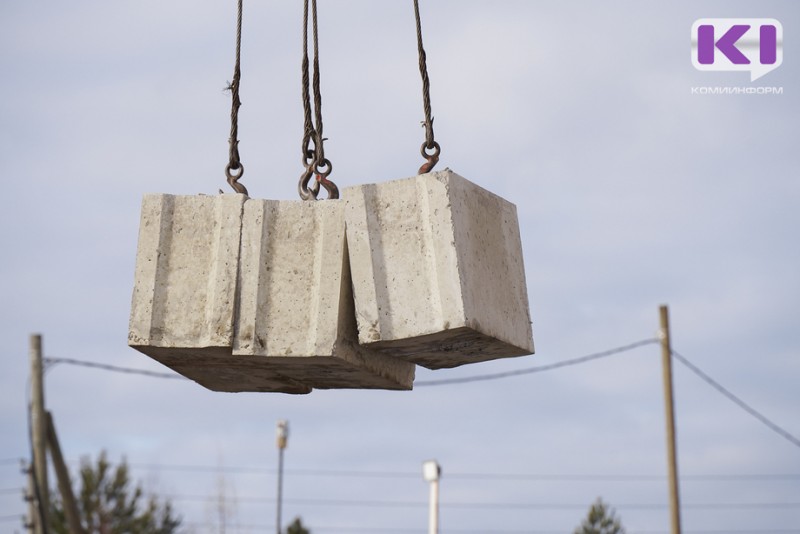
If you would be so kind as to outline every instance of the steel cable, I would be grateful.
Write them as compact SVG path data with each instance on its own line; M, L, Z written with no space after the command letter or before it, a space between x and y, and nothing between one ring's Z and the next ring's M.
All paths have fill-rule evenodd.
M238 114L241 104L239 93L241 74L240 64L241 48L242 22L243 0L238 0L238 6L235 61L234 72L232 80L227 88L231 93L232 98L231 121L231 127L229 141L229 162L226 167L225 172L228 184L238 193L247 195L248 191L244 185L238 182L244 173L244 169L240 159L238 148Z
M426 53L423 46L421 23L418 0L414 0L414 5L420 73L422 80L423 106L425 117L423 124L425 128L425 141L421 147L421 155L428 161L420 167L418 173L423 174L431 171L438 162L440 151L440 145L435 141L433 127L433 121L430 96L430 82L428 74ZM430 155L427 151L431 151Z

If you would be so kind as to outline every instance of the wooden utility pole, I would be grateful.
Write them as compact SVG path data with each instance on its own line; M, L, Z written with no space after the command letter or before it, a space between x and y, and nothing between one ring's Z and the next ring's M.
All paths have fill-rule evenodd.
M49 498L49 490L47 472L47 426L45 412L43 373L42 336L34 333L30 338L31 388L31 427L33 455L33 470L36 481L36 495L38 499L39 519L36 523L36 532L42 534L48 532Z
M671 521L671 534L681 534L679 493L674 409L673 394L671 344L670 336L668 307L663 304L660 308L660 329L659 336L662 347L662 358L666 419L667 457L669 481Z
M52 415L49 411L46 413L47 427L47 436L50 452L53 462L59 488L62 498L64 512L71 532L73 534L83 534L84 530L80 522L78 509L72 488L69 473L63 458L53 420Z

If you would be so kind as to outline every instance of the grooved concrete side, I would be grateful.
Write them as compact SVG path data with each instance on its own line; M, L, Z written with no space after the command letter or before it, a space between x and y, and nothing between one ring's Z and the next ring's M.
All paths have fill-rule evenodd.
M290 393L308 393L310 388L272 371L255 369L251 362L236 362L232 356L243 207L247 197L243 195L229 194L216 196L147 195L143 198L129 334L129 345L210 389L220 391L278 391Z
M260 360L278 373L316 388L362 388L411 389L414 373L414 364L386 356L358 345L346 253L343 201L329 200L318 202L251 200L244 207L240 273L240 304L233 354L243 359Z
M160 347L230 347L232 342L242 209L246 197L242 195L199 196L146 195L143 200L129 336L129 343L134 346L145 345Z
M433 369L450 367L498 358L525 355L534 351L516 206L447 170L380 184L345 188L347 232L359 340L361 344Z

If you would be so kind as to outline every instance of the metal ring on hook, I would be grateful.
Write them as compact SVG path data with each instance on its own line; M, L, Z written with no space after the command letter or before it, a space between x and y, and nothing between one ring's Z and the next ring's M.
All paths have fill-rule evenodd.
M435 141L429 146L425 141L421 146L420 153L427 161L418 169L418 174L424 174L430 172L435 166L438 163L441 150L439 144ZM428 154L427 150L432 150L432 154Z
M431 157L438 158L441 151L440 145L435 140L430 146L425 141L421 146L420 152L422 156L427 159ZM428 154L428 149L434 151L430 154Z
M238 162L238 166L234 166L229 163L226 167L225 172L228 184L238 193L248 195L248 192L245 186L237 181L243 176L244 168L242 164ZM238 170L238 173L234 174L234 170Z
M322 158L322 160L317 163L315 163L314 168L314 172L319 175L326 177L331 174L332 170L332 165L330 161L326 158Z

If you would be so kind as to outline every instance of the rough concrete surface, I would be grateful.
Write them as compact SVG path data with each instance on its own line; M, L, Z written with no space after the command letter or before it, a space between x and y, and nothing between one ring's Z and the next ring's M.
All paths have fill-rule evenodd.
M256 368L250 363L233 361L232 355L242 215L246 196L235 194L212 196L182 196L155 194L143 197L129 333L129 345L211 390L232 392L245 391L276 391L288 393L309 393L311 388L270 371Z
M261 360L277 373L316 388L360 388L411 389L414 373L414 365L358 345L345 243L344 201L328 200L321 202L249 200L244 209L240 279L240 304L233 354L254 361Z
M246 196L236 195L203 196L147 195L143 198L128 344L135 347L144 346L172 348L230 347L232 343L236 293L236 287L242 212Z
M296 394L306 394L311 392L311 387L279 374L262 362L246 358L233 357L229 347L224 350L213 348L195 348L191 349L144 347L136 347L137 349L182 375L213 391L226 392L274 392Z
M271 391L306 394L313 388L366 388L411 389L414 373L413 364L358 346L345 244L343 202L313 202L252 200L243 195L197 196L146 195L143 202L128 344L207 388L218 391Z
M515 206L447 169L402 180L345 188L347 232L359 342L432 369L443 368L504 357L527 355L534 351L519 229Z
M312 388L360 388L411 389L415 363L434 369L533 353L533 347L519 229L514 205L447 170L401 180L344 189L343 199L320 202L257 200L234 194L214 196L146 195L143 201L128 344L208 388L221 391L273 391L305 393Z

